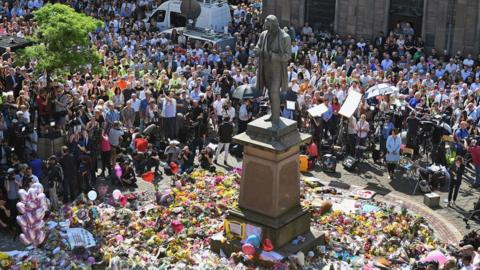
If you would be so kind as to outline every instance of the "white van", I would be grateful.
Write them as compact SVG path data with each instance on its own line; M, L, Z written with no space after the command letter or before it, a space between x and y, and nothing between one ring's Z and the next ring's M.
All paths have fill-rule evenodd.
M214 30L216 32L224 32L226 28L231 20L231 16L229 4L226 0L197 0L201 7L201 12L196 21L196 27L201 28ZM187 23L186 17L181 13L180 6L182 2L181 0L170 0L163 3L147 16L144 23L148 23L152 20L155 21L160 31L162 31L176 27L185 27Z

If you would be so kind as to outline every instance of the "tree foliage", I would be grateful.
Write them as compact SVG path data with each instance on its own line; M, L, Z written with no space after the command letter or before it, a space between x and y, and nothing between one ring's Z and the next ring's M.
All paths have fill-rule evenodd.
M34 70L38 73L58 74L71 73L83 70L88 63L95 69L98 65L101 58L94 47L92 47L89 37L89 33L93 32L98 28L102 26L102 22L76 11L70 7L62 4L48 4L33 13L38 26L34 34L31 38L35 45L30 46L26 48L20 54L23 61L35 59L37 63Z

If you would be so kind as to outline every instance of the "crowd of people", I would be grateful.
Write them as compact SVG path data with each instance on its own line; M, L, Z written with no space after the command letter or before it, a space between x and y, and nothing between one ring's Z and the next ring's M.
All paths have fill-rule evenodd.
M5 176L2 182L2 199L7 205L0 208L0 224L3 228L14 223L18 189L38 181L47 186L53 207L60 207L60 201L68 202L95 186L98 177L111 178L118 184L134 186L137 176L152 168L160 174L178 166L178 173L191 171L196 164L205 169L213 169L223 150L223 164L228 165L230 152L241 156L241 147L232 146L232 135L245 131L248 122L268 112L267 98L237 100L232 98L233 91L239 86L247 84L254 87L256 80L256 60L253 50L262 27L261 11L249 1L243 1L232 11L233 19L227 30L235 39L235 47L215 47L210 44L190 41L183 33L174 31L168 36L158 31L155 20L144 22L143 18L163 1L156 0L102 1L66 0L61 2L103 21L103 27L89 35L93 45L102 56L100 75L89 70L55 79L51 88L47 88L47 77L33 75L34 62L21 66L15 65L16 53L8 49L0 57L0 89L3 94L0 118L0 166ZM301 29L284 27L292 39L291 61L288 70L289 89L283 95L282 116L296 120L301 131L311 133L319 151L312 151L320 156L322 144L343 145L345 154L358 157L369 151L377 153L373 159L386 161L390 178L395 176L395 165L398 161L403 144L413 149L416 157L429 156L433 162L449 167L451 176L449 202L455 203L466 162L471 162L476 168L475 186L480 186L480 148L477 144L478 129L477 124L480 119L480 56L475 58L470 54L442 52L426 48L421 38L415 36L410 24L400 24L388 34L380 33L372 40L317 32L306 23ZM29 36L37 29L31 12L46 4L41 0L5 1L0 8L0 35ZM370 87L383 82L399 88L391 94L362 99L354 115L347 119L338 113L351 90L364 94ZM41 159L38 152L39 138L66 137L61 153ZM324 103L328 109L321 117L310 117L308 109ZM417 135L432 123L430 147ZM114 177L115 166L121 166L123 173L120 177ZM368 147L376 142L380 147L380 152ZM286 106L286 101L295 101L295 109ZM446 140L443 135L451 135L453 141ZM218 148L206 147L211 143Z

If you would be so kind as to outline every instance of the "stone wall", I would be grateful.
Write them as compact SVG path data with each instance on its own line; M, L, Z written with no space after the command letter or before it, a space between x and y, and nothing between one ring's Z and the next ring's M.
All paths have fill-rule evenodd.
M440 50L448 49L448 18L453 17L454 24L451 45L452 52L459 50L469 53L480 54L480 0L425 0L422 27L422 36L428 47L434 47ZM336 4L334 28L336 32L342 35L351 35L368 39L372 39L381 31L387 33L389 16L390 0L336 0ZM276 14L283 26L292 24L298 28L302 26L305 18L305 0L263 0L265 14Z
M336 32L342 35L350 34L358 37L373 38L381 31L386 31L387 22L388 16L385 16L385 11L388 10L388 1L382 0L337 0L337 4L335 26Z
M293 25L296 27L300 27L303 25L305 17L305 0L263 0L263 11L264 9L263 17L272 14L276 15L280 22L281 27Z

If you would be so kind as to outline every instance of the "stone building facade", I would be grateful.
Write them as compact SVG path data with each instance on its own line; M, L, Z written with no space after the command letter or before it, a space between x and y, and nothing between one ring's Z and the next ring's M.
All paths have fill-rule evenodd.
M408 22L415 29L415 35L423 38L427 47L434 47L440 50L447 50L451 52L461 51L475 54L480 53L480 0L263 0L263 6L264 14L276 14L283 26L292 24L299 29L306 21L316 29L332 30L341 35L349 35L372 39L380 32L388 33L398 24Z

